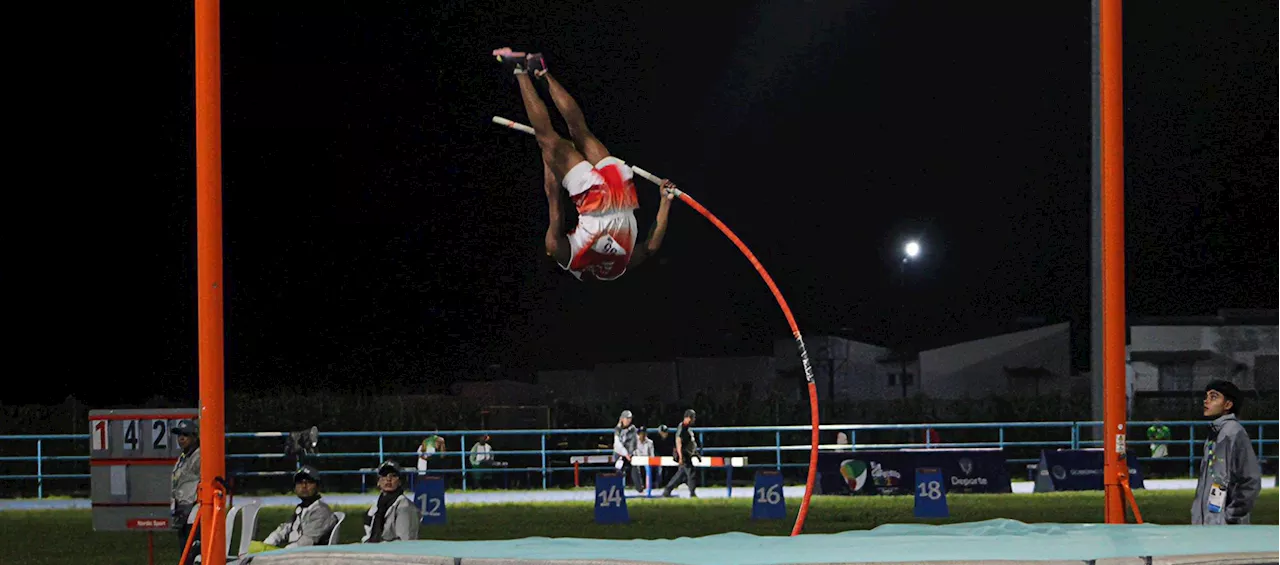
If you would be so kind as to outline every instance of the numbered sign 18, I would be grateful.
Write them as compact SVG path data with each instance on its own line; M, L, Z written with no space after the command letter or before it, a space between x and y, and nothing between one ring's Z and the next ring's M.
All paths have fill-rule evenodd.
M603 524L629 523L629 516L626 503L625 485L622 475L617 473L597 474L596 485L596 494L594 502L596 523Z
M446 523L445 487L443 478L436 476L418 476L414 484L414 499L421 514L421 525L441 525Z
M755 477L754 492L751 514L751 519L781 519L786 518L785 498L783 492L783 481L781 473L774 471L762 471L757 473Z
M949 512L946 497L946 487L942 470L938 468L916 468L915 473L915 484L914 515L918 518L945 518L949 516Z

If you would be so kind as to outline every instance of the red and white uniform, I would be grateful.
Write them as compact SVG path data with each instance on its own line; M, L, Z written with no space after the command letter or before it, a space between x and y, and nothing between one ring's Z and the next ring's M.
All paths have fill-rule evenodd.
M562 182L576 206L579 216L578 226L567 235L570 246L570 264L561 266L580 280L586 275L602 280L614 280L625 272L631 258L638 230L634 212L638 205L632 169L616 157L606 157L593 167L586 161L581 162L565 174Z

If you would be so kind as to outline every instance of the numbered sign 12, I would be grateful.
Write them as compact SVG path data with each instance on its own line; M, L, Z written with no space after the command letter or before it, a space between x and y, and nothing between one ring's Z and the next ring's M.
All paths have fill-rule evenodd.
M914 515L918 518L944 518L949 517L949 512L946 497L944 474L940 468L916 468L915 473L915 482Z
M629 523L629 516L626 503L626 497L624 481L622 475L617 473L597 474L596 485L596 494L594 502L595 508L595 522L601 524L608 524Z
M782 519L786 518L785 498L783 492L783 479L781 473L774 471L762 471L755 474L754 492L751 514L751 519L755 520L762 519Z
M444 478L437 476L419 476L414 484L414 499L421 514L421 525L441 525L446 523L446 511Z

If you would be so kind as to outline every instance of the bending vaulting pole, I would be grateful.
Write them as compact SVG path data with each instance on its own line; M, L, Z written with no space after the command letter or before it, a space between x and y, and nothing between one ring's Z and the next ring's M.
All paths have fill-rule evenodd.
M1104 417L1103 422L1104 458L1104 521L1109 524L1125 523L1124 496L1123 489L1128 485L1128 469L1126 457L1126 381L1125 348L1126 317L1124 273L1124 212L1122 70L1122 0L1101 0L1098 14L1100 58L1101 154L1102 175L1101 182L1102 309L1103 325L1102 340Z
M220 0L195 0L195 87L196 127L198 319L199 352L201 481L198 494L201 530L202 561L207 565L224 565L226 561L224 520L217 514L226 502L220 481L225 476L223 306L222 257L220 69Z
M783 296L773 280L759 261L743 242L718 218L690 196L682 191L676 190L675 195L692 208L701 214L731 240L757 271L773 294L785 317L798 346L799 356L805 375L809 397L811 418L811 443L809 466L804 497L792 532L792 536L801 534L806 519L816 476L820 427L817 395L813 374L801 333L790 309ZM497 124L532 135L534 131L530 126L496 116L491 119ZM661 184L660 178L639 167L631 166L635 173L656 184Z

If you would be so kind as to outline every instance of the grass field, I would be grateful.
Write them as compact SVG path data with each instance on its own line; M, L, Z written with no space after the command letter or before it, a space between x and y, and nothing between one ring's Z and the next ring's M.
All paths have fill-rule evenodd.
M447 526L422 528L422 539L474 540L534 537L623 538L669 538L739 531L763 535L788 535L798 508L798 501L788 501L788 521L751 522L749 499L629 500L630 525L600 526L593 523L593 508L584 502L521 504L449 505ZM124 532L92 532L89 510L0 511L0 563L101 565L146 563L146 534ZM1032 523L1096 523L1102 520L1102 493L1098 492L1044 494L949 495L950 519L923 521L930 523L954 523L1006 518ZM814 497L805 533L826 533L873 528L882 524L922 522L912 517L913 497ZM1135 493L1146 522L1162 524L1187 524L1192 491L1139 491ZM1264 489L1252 516L1255 524L1278 524L1280 490ZM156 563L173 564L179 559L179 544L176 533L166 532L155 535ZM348 514L340 535L343 542L357 542L363 533L361 518L368 507L335 507ZM259 539L291 515L290 508L264 508L260 514Z

